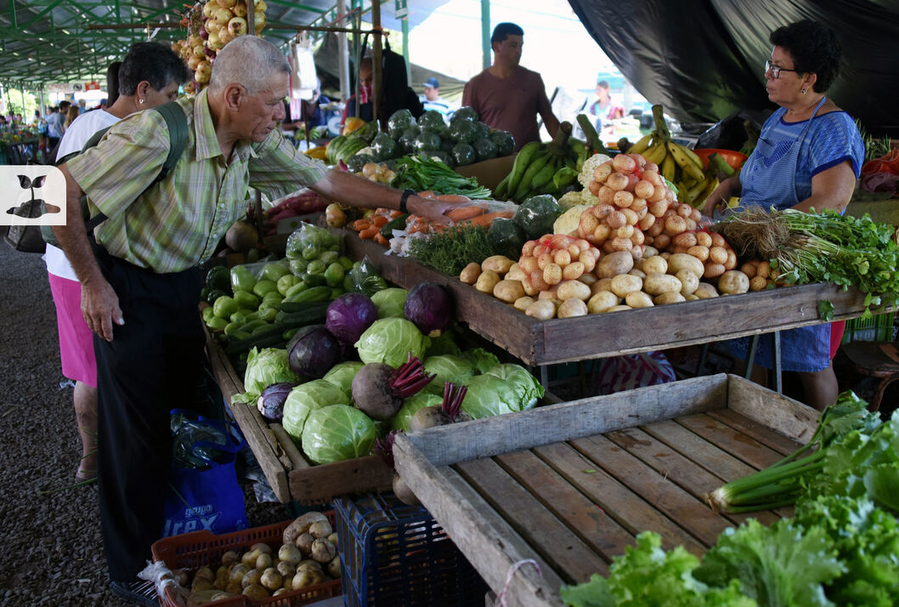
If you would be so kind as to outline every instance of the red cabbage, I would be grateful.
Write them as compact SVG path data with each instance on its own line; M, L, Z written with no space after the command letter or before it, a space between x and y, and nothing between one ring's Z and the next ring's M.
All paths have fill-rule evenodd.
M342 349L339 340L323 325L310 325L301 329L296 333L287 346L288 360L291 370L302 377L309 379L320 379L335 365L342 361Z
M265 419L272 422L280 422L283 415L284 404L291 390L299 384L294 383L282 382L266 387L259 398L257 404L257 408Z
M364 332L379 316L376 306L369 297L361 293L346 293L333 300L327 309L325 327L344 344L354 345Z
M410 290L405 302L404 311L406 319L414 323L424 335L428 335L439 332L446 328L451 319L452 307L449 294L445 288L436 283L420 283Z

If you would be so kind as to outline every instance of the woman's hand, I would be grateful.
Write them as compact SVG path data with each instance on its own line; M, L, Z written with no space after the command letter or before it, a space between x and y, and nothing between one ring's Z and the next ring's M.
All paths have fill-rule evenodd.
M739 176L735 175L722 181L719 185L706 200L703 210L703 214L708 217L713 217L716 209L722 211L726 208L731 197L739 192Z

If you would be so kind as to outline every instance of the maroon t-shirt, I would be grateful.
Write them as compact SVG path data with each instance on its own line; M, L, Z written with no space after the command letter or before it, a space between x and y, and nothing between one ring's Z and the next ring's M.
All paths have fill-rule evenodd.
M538 113L551 111L551 106L546 94L544 84L540 75L523 67L518 66L514 75L507 79L498 78L485 70L465 84L462 105L471 107L479 114L479 119L494 129L510 131L515 139L515 151L519 150L526 142L539 140L539 131L536 117Z

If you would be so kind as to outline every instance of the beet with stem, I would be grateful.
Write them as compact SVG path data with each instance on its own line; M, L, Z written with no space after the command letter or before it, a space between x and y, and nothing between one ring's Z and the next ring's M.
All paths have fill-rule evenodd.
M353 378L352 393L356 406L374 420L386 421L395 416L402 404L403 400L417 393L427 385L436 375L424 373L424 364L410 353L406 363L395 369L384 363L370 363L362 367Z
M446 382L444 386L443 404L439 407L435 406L421 408L413 417L410 424L411 431L416 431L428 428L451 424L456 422L471 421L471 417L461 409L461 405L467 392L467 387L450 382Z

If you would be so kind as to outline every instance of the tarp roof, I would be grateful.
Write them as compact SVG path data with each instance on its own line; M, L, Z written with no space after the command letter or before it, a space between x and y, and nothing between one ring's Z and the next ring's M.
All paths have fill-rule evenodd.
M851 115L858 118L869 132L899 137L899 111L895 100L899 97L899 0L845 0L826 2L811 0L688 0L677 2L666 0L568 0L579 18L606 54L644 97L665 107L665 111L681 121L714 122L741 109L760 110L773 107L764 90L764 64L771 51L768 36L775 28L807 17L833 26L842 42L844 57L839 78L827 94Z

